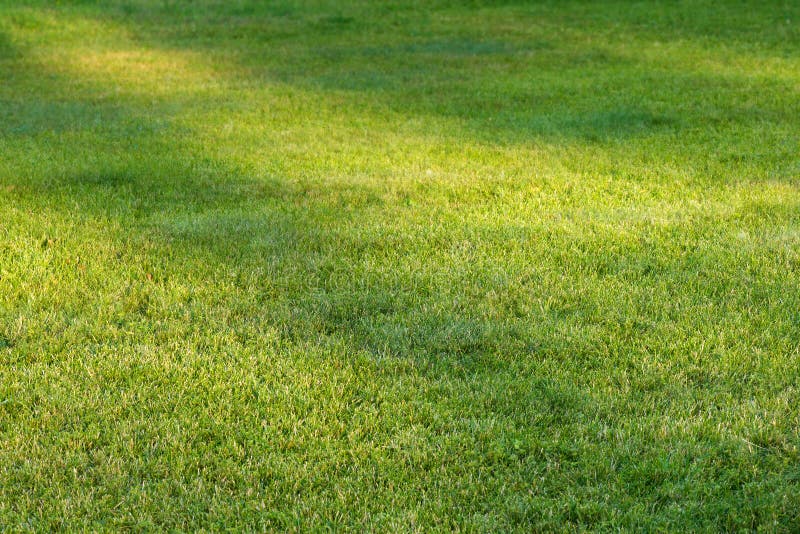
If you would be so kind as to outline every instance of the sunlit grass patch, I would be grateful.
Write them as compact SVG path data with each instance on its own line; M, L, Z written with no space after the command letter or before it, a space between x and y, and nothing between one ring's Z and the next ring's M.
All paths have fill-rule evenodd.
M482 530L791 530L799 523L797 350L800 345L798 141L796 8L790 5L723 3L427 3L85 1L52 2L0 2L0 459L0 525L23 530Z

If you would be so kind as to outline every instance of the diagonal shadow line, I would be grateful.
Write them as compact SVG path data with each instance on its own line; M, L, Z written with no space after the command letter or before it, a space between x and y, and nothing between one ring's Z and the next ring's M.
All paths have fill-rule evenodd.
M177 244L189 257L199 249L207 253L204 257L220 267L231 263L231 254L247 234L266 234L266 252L291 259L291 255L331 246L336 235L317 231L319 213L330 217L330 194L306 203L308 191L278 177L273 181L241 179L243 172L229 161L215 159L179 145L170 136L173 127L152 119L153 109L79 102L68 124L53 122L53 117L64 114L64 100L52 95L49 102L39 96L23 100L10 114L16 116L16 127L6 127L2 134L35 138L54 131L57 136L75 133L74 123L91 123L98 114L115 134L150 150L148 158L162 160L156 170L142 165L135 151L123 148L124 157L117 166L89 170L73 161L61 166L62 175L42 181L20 197L24 203L26 195L53 195L53 213L69 216L66 204L79 206L91 217L107 216L123 226L129 216L138 221L160 217L171 218L172 229L156 250L166 253ZM430 313L422 320L430 324L434 335L403 343L409 332L400 324L395 343L401 356L430 348L445 364L436 367L436 372L453 377L471 373L480 366L489 374L500 373L507 361L491 359L498 346L518 346L523 353L527 350L546 359L566 355L591 358L590 347L542 345L556 340L530 338L529 332L518 333L488 329L492 326L455 311L449 316ZM391 315L397 286L379 281L366 290L380 297L369 303L345 299L346 295L309 295L304 317L289 317L287 336L306 331L309 325L321 333L353 343L358 348L378 351L382 350L376 338L363 337L365 331L395 327L390 318L385 324L359 323L361 317ZM544 407L555 412L553 423L559 425L564 412L587 410L588 396L568 385L543 382L530 393L512 392L513 403L543 402ZM266 222L245 211L253 203L267 203ZM610 119L599 110L599 122L648 122L647 116ZM355 210L339 223L357 225L368 210ZM353 186L347 186L349 194L367 196L366 206L381 201L367 192L352 192ZM137 226L119 235L120 239L147 232L147 227ZM567 307L556 312L554 322L568 319L570 312ZM68 140L50 152L54 156L72 141ZM218 225L218 217L229 217L232 224ZM354 283L343 292L360 289ZM324 277L319 278L321 288L326 289ZM499 403L491 409L503 411ZM44 74L33 70L32 77ZM108 146L108 153L119 147ZM132 213L126 206L136 206ZM384 105L380 99L373 105ZM349 337L355 330L356 338Z
M170 233L169 239L201 244L213 250L217 242L239 242L240 232L265 231L267 227L240 213L227 216L238 230L231 234L220 234L215 224L203 225L201 212L222 214L249 201L310 205L304 200L309 190L281 179L241 180L242 171L227 161L219 161L175 144L169 118L153 121L153 108L140 108L80 101L64 102L63 98L41 99L41 94L33 107L30 100L23 100L16 108L6 107L11 113L20 112L16 119L16 126L6 127L6 133L12 135L36 135L42 132L64 133L75 129L76 123L92 123L92 118L98 116L111 125L107 128L119 138L135 138L138 144L148 146L150 158L162 161L154 173L151 167L144 172L130 152L119 168L71 169L64 175L47 183L46 187L55 186L56 195L67 195L73 202L118 219L131 215L137 219L156 218L164 213L183 213L189 216ZM572 133L577 139L582 136L580 128L590 123L590 131L607 129L626 135L641 129L647 130L656 118L631 112L611 113L596 111L593 119L579 121L581 126L567 127L574 117L552 127L561 140ZM490 353L496 345L487 334L471 335L470 330L487 331L485 326L466 323L461 331L445 332L450 323L458 323L458 316L430 320L437 325L434 329L443 332L440 352ZM359 317L382 309L391 310L391 296L398 288L378 288L373 290L385 296L381 309L371 310L356 302L347 304L344 309L319 301L320 308L310 315L326 317L318 327L328 334L351 329ZM292 241L303 231L307 236L315 224L313 215L281 217L281 211L271 214L270 223L292 238L274 236L268 239L279 245L271 250L292 250ZM460 40L402 49L401 54L422 54L415 69L431 60L426 57L456 52L475 55L476 42ZM380 204L380 197L349 184L337 193L347 200L360 197L366 206ZM496 55L506 53L505 45L484 43L476 49L478 54ZM312 204L309 213L319 214L329 208L324 203L332 198L328 191L321 201ZM54 124L52 118L65 115L63 107L77 106L68 123ZM402 352L412 352L425 346L424 340L410 344L397 342ZM472 101L456 114L464 114L468 110L484 108L485 101ZM375 50L374 46L356 51L352 56L359 59ZM713 85L713 78L700 78L696 83L703 86ZM323 90L343 88L339 79ZM218 251L221 258L231 254L231 249L224 247ZM379 93L374 106L387 105ZM323 247L324 238L318 236L314 247ZM367 341L367 348L377 349L376 340ZM349 214L355 222L361 214L357 210ZM421 111L401 107L397 110L412 113ZM407 335L401 329L396 337L400 340ZM106 202L94 202L98 197L105 198ZM543 136L543 129L538 129L536 136ZM399 93L409 88L401 85ZM309 84L318 84L316 77ZM525 136L531 131L523 129Z

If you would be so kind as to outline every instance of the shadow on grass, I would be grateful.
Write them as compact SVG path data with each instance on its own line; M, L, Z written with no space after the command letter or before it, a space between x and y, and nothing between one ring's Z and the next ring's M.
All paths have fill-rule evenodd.
M560 143L624 142L633 138L656 137L690 151L677 137L713 126L719 139L736 129L745 146L755 144L763 133L751 127L766 123L785 130L797 128L797 109L788 110L771 95L797 92L793 81L770 80L768 95L752 83L753 72L727 71L723 59L739 48L743 57L765 59L751 53L753 42L774 53L777 59L792 37L790 25L784 29L786 40L764 43L765 26L786 21L771 21L779 11L753 3L748 11L758 15L744 16L741 9L713 4L659 9L649 4L596 6L577 2L568 10L546 5L521 5L515 2L475 3L476 15L470 18L442 4L423 9L384 5L323 3L315 9L291 1L268 6L218 5L203 11L144 2L116 4L86 10L100 19L121 20L147 46L204 52L249 84L283 83L324 94L341 94L366 110L389 110L403 117L454 118L445 127L456 127L454 134L486 143L526 143L539 140ZM687 47L697 56L718 54L721 73L683 72L670 63L668 47L662 56L639 57L637 48L661 41ZM791 18L797 9L786 7L786 17ZM689 152L690 160L708 156ZM514 21L526 30L510 30ZM575 19L563 18L568 11Z
M428 12L395 12L363 7L351 17L333 6L312 14L291 3L276 7L216 6L207 19L175 5L116 3L101 6L89 3L84 12L116 20L122 12L136 38L151 46L208 52L216 60L229 58L231 76L247 84L286 84L321 95L342 94L350 106L364 112L389 109L401 117L444 117L458 131L435 134L479 143L544 143L554 146L612 145L621 167L629 165L627 150L646 138L655 143L673 143L678 167L706 169L710 158L725 168L741 164L773 176L791 146L766 154L752 141L770 127L785 133L797 125L796 115L789 113L770 96L737 89L743 78L651 70L631 59L572 39L562 48L541 31L534 39L488 37L477 27L436 26ZM3 101L3 135L49 139L36 147L47 160L58 161L34 193L54 196L51 209L80 210L83 215L109 217L123 227L134 221L192 257L200 253L221 266L241 256L281 262L333 251L342 235L320 227L323 220L332 227L366 228L370 210L388 202L370 186L290 181L280 176L253 174L230 161L208 155L196 146L182 146L173 136L177 127L167 98L145 105L68 97L53 91L62 76L28 63L28 72L14 72L20 86L10 91L33 96ZM416 304L400 301L405 288L372 279L366 286L337 272L339 287L332 288L322 266L305 262L303 277L310 280L297 316L280 319L291 333L312 326L323 335L354 334L368 351L423 355L428 353L478 360L510 348L523 354L541 350L554 340L535 339L517 326L499 328L491 319L470 318L452 307L396 321L395 314ZM713 124L719 136L738 130L740 142L712 156L693 150L691 137ZM103 138L93 160L70 159L70 143L80 143L85 139ZM0 33L0 53L9 58L21 55ZM656 104L659 100L680 101L681 93L693 94L679 110ZM777 92L795 91L789 83L775 81L770 87ZM466 228L445 245L452 246L474 229ZM396 32L381 32L381 15ZM281 54L277 60L266 53L278 44ZM393 240L384 228L376 240ZM561 321L557 311L549 320L555 325ZM8 63L16 70L26 62Z
M513 273L474 252L482 239L523 250L531 234L525 228L496 233L479 223L456 225L450 232L429 229L431 220L404 227L416 235L396 235L391 225L371 226L371 215L382 210L397 216L398 225L408 213L375 186L302 180L252 170L243 163L208 153L181 121L166 96L146 102L102 101L56 90L73 82L30 61L3 63L0 71L12 69L0 107L0 134L10 142L0 169L18 188L13 197L22 209L43 209L61 220L110 222L109 238L147 250L152 286L183 277L201 286L206 275L229 292L217 306L230 309L230 316L212 327L247 342L248 324L256 320L295 345L332 343L375 359L407 359L417 372L442 378L444 399L448 380L468 380L478 410L510 417L526 429L531 411L541 416L534 426L545 432L581 421L614 422L613 401L600 410L586 384L593 369L608 369L608 391L645 375L631 350L661 352L659 365L696 372L698 387L714 380L691 357L692 345L681 354L667 342L690 335L668 330L696 297L704 305L722 301L689 284L664 291L659 278L693 264L694 272L715 269L714 259L686 253L683 259L660 258L646 243L620 243L613 234L585 240L540 227L537 236L552 239L551 258L536 258ZM616 147L621 166L637 163L627 152L643 140L676 143L669 155L681 169L704 166L710 155L694 150L692 137L713 123L720 137L741 128L740 144L727 147L718 164L753 164L765 175L785 156L779 150L763 159L754 141L767 129L792 130L798 121L768 95L736 88L742 78L632 68L631 59L575 43L565 51L542 36L527 44L481 35L477 27L460 36L437 29L425 11L394 14L402 42L396 45L379 24L382 11L365 11L372 19L331 7L311 14L290 3L260 7L221 2L211 22L164 2L145 3L152 12L142 15L135 3L89 4L86 11L102 17L126 14L138 39L150 46L193 50L231 61L230 76L253 86L280 83L325 98L330 92L366 115L384 109L404 118L432 120L418 129L451 140L491 144L545 143L557 149L601 143ZM180 311L160 310L152 288L131 295L117 326L175 318ZM691 402L691 396L656 372L652 381L642 380L630 396L661 393L672 402ZM654 474L628 472L634 497L646 499L675 474L664 468ZM542 447L508 444L496 460L516 469L517 455L533 458L532 465L549 462ZM621 272L616 295L626 296L629 309L613 310L607 294L589 292L586 287ZM582 446L561 443L548 453L559 462L578 465ZM573 280L537 269L537 260L562 268L561 260L574 262ZM21 53L0 32L0 56L19 59ZM538 366L563 369L564 380L536 377ZM661 310L650 291L678 302ZM657 101L679 101L683 92L692 95L679 110ZM650 465L636 451L627 460L637 468ZM775 91L793 91L792 85L777 81L768 85ZM373 28L365 44L351 45L366 28ZM532 64L542 67L518 76L514 69ZM407 276L394 276L391 265L403 266ZM421 242L434 243L433 251L416 251ZM15 341L0 334L0 348ZM605 260L591 255L597 248L605 251ZM265 54L275 46L281 61ZM87 85L87 96L104 88ZM249 48L261 35L264 47ZM619 404L633 412L641 409L634 404ZM644 337L652 346L634 345ZM93 142L92 150L73 150ZM492 452L479 450L483 462ZM537 311L530 302L547 304ZM436 270L453 269L444 277Z

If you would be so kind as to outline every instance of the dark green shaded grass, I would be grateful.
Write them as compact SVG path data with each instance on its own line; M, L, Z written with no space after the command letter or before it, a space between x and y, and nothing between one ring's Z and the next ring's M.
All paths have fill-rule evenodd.
M513 3L287 3L139 2L0 3L0 419L0 523L13 529L352 530L795 530L800 522L797 390L800 335L797 52L797 8L790 4Z

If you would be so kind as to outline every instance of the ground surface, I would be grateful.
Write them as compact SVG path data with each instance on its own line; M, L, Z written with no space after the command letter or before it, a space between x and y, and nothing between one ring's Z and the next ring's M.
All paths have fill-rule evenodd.
M793 2L574 3L472 2L281 2L142 0L31 2L0 0L0 524L23 529L296 529L321 528L509 530L589 528L795 530L800 524L800 365L800 4Z

